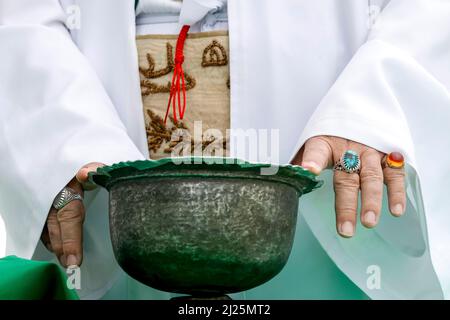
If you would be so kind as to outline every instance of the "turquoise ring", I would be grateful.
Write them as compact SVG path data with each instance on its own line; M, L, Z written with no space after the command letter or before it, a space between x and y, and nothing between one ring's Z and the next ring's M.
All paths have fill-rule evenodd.
M348 150L346 151L345 151L341 158L337 161L334 167L334 170L341 171L351 174L351 173L355 173L359 174L361 165L361 162L358 153L352 150Z

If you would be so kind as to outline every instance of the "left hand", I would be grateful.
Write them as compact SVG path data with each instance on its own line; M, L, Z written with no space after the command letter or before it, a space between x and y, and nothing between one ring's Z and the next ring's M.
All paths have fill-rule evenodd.
M352 150L358 153L361 161L361 167L360 174L334 170L335 209L336 213L336 227L339 234L344 237L350 237L354 236L357 217L357 213L359 190L361 190L361 221L363 225L369 228L375 227L379 221L382 204L383 188L383 182L387 187L390 212L395 216L400 216L405 212L406 200L404 182L405 173L404 169L382 168L382 160L385 154L360 143L337 137L329 136L317 136L308 140L298 153L292 162L302 166L318 175L323 169L330 168L339 160L345 151Z

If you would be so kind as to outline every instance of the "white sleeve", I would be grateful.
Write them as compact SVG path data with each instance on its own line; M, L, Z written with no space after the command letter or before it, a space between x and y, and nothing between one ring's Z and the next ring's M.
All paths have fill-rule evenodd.
M83 164L95 161L109 164L120 161L144 158L130 138L113 105L93 70L73 42L65 25L65 15L58 0L0 0L0 214L0 230L3 223L7 236L0 239L0 255L13 254L30 258L36 246L49 209L55 196Z
M430 252L443 285L450 294L449 252L445 245L450 243L448 233L450 226L450 200L447 194L450 189L449 147L450 119L450 0L396 0L390 2L378 18L370 33L367 42L361 47L322 101L308 123L297 145L296 151L308 138L319 135L330 135L342 137L365 144L384 152L400 151L404 154L409 165L407 169L407 187L408 203L405 217L397 220L389 216L387 204L384 203L380 226L374 230L365 230L359 225L356 239L348 240L336 239L329 234L335 233L334 228L323 215L332 213L333 205L331 174L325 173L329 190L312 194L310 199L303 203L306 219L318 238L338 265L355 279L358 285L372 297L414 298L439 297L441 290L434 278L433 266L429 262ZM380 266L383 274L382 283L384 290L368 290L366 268L372 264ZM425 218L425 211L427 215L429 243Z

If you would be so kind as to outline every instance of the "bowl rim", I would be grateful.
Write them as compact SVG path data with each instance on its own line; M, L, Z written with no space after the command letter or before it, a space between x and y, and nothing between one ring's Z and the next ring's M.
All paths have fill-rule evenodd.
M89 181L110 190L112 186L121 181L128 180L133 180L145 178L154 178L159 179L163 178L174 179L194 177L209 178L227 178L250 179L269 181L287 184L294 188L302 195L310 192L322 186L323 181L317 179L317 176L308 170L300 166L288 164L284 165L275 165L268 163L254 163L234 158L212 157L179 157L175 158L165 158L157 160L141 160L121 162L108 166L98 168L97 171L89 173ZM261 169L270 167L271 166L276 166L278 170L275 174L261 174Z

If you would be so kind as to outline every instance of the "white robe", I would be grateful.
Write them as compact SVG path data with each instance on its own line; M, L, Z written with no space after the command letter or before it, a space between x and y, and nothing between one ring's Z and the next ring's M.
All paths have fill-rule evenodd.
M449 288L449 254L444 250L448 237L450 200L446 194L450 187L449 153L446 149L450 118L450 0L394 0L390 1L336 0L297 1L251 0L228 0L230 40L231 104L231 128L280 129L280 163L288 162L307 138L321 134L340 136L360 142L385 152L397 150L405 154L408 164L408 203L406 215L400 219L391 218L384 204L380 225L374 230L366 230L359 225L354 239L343 239L337 236L334 225L333 192L330 172L324 174L325 187L301 199L300 213L317 239L339 268L371 298L441 298L442 292L431 262L430 249L443 285ZM14 254L28 259L33 255L49 208L54 197L83 164L93 161L108 163L148 157L137 68L133 0L123 0L111 6L107 0L48 0L0 0L0 231L3 223L4 236L0 238L0 255ZM106 192L100 191L89 194L85 238L84 297L99 297L116 279L117 269L107 237ZM81 7L81 29L70 32L64 27L65 11L73 2ZM367 287L368 266L377 265L381 271L381 290ZM370 5L389 2L373 27L368 29ZM209 4L207 0L190 0L183 3Z

